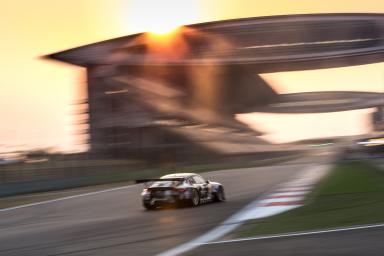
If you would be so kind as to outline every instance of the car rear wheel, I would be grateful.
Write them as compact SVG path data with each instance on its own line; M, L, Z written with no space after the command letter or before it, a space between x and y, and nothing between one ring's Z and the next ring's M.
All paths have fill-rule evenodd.
M148 210L155 210L156 209L156 205L148 203L143 203L143 206Z

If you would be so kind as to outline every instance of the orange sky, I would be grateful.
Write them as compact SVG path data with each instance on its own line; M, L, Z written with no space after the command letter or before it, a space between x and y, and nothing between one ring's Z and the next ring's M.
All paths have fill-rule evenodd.
M20 0L0 0L0 32L1 36L0 59L0 114L1 118L0 133L0 150L9 150L22 145L26 147L56 147L63 151L77 149L76 125L73 127L75 106L71 103L84 97L84 70L77 67L39 59L39 56L77 46L146 30L161 24L184 24L232 18L301 13L348 12L384 12L384 0L305 0L301 1L287 0L260 1L250 0L198 0L194 1L184 0L163 1L155 0L69 0L63 1L41 0L28 1ZM297 72L262 75L281 92L324 90L349 90L384 91L384 64L370 65L339 69ZM367 109L355 113L321 114L321 118L286 115L278 119L272 115L246 115L246 119L269 133L268 138L282 141L334 134L354 134L369 131ZM314 129L310 127L319 127L319 122L326 127L322 129ZM282 129L280 124L283 119L286 126ZM293 129L295 122L301 123Z

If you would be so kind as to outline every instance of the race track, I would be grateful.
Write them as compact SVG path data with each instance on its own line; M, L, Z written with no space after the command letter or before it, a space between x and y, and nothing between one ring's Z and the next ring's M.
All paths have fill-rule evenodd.
M384 227L373 228L343 231L339 232L313 234L309 235L288 237L275 238L229 243L206 245L199 248L187 254L196 256L211 255L229 256L236 255L252 255L275 256L289 256L293 255L298 256L304 255L317 256L332 256L336 255L355 256L382 256L384 249L383 237L384 237Z
M123 189L73 198L65 200L0 212L0 255L4 256L37 255L35 256L71 255L154 255L197 237L220 223L264 192L276 185L289 179L302 170L318 163L325 163L330 160L328 154L317 153L311 156L304 156L300 159L273 166L221 171L203 174L206 178L223 183L226 189L227 202L203 205L196 208L170 209L151 211L146 211L142 208L139 194L142 189L142 185L133 185Z

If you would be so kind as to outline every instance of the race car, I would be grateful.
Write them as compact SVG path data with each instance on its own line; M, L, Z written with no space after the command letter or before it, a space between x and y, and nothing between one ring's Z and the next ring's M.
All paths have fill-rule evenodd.
M176 173L163 176L158 179L144 179L135 181L138 183L144 183L145 187L142 193L141 193L143 205L147 210L153 210L164 205L187 206L195 207L201 204L211 202L225 202L225 196L223 184L206 180L200 175L193 173Z

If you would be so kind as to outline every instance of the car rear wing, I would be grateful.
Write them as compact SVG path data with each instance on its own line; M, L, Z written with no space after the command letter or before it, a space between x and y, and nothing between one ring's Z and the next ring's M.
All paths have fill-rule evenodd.
M166 178L162 179L140 179L135 181L137 185L139 183L144 183L144 187L147 188L151 186L153 184L151 183L162 181L162 182L166 181L177 182L181 182L185 180L184 178Z
M165 178L163 179L141 179L134 181L137 183L135 184L144 183L152 182L163 181L183 181L186 179L184 178Z

